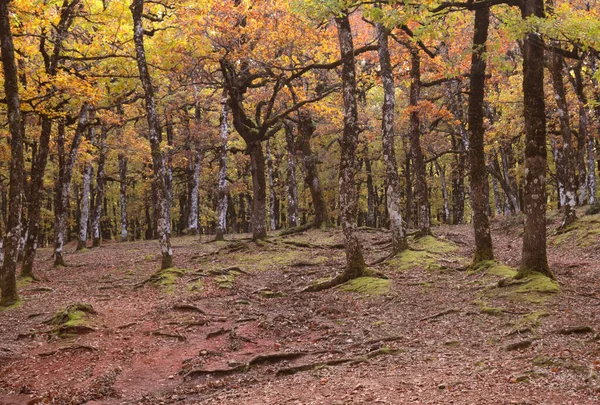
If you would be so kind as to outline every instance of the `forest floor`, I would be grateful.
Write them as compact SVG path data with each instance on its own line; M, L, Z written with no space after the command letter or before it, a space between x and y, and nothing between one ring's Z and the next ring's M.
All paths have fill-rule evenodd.
M302 288L337 273L344 265L343 235L336 229L284 236L274 231L266 242L255 244L242 234L224 242L207 242L207 236L174 238L175 269L158 274L157 242L105 243L102 248L66 255L69 268L53 269L49 250L40 250L36 269L41 282L21 284L22 305L0 312L0 404L286 404L600 404L600 285L600 215L584 216L582 210L579 221L564 234L554 235L559 215L552 214L549 221L549 261L559 283L538 277L515 284L507 281L520 261L522 217L502 218L492 221L496 256L504 265L489 263L486 268L468 269L474 243L470 226L436 226L435 237L411 242L413 250L373 267L386 275L389 280L369 279L320 293L302 293ZM377 230L361 230L368 263L385 256L389 233Z

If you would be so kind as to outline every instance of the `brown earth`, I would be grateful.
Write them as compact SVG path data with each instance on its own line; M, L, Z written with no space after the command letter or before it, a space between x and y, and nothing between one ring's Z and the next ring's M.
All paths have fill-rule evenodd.
M565 234L550 236L550 263L561 286L558 294L546 285L519 293L520 286L501 278L509 269L497 267L499 276L466 268L473 244L470 226L444 226L434 229L437 239L411 243L417 250L373 267L389 277L389 292L384 285L367 285L371 294L334 290L306 294L300 290L318 279L332 276L343 267L342 234L337 230L315 231L284 237L275 232L260 246L239 235L224 244L191 237L174 238L175 263L181 271L166 278L167 285L153 286L148 280L159 265L156 242L105 243L102 248L67 255L68 268L53 269L49 250L41 250L36 267L41 282L21 285L22 306L0 312L0 404L54 403L59 404L491 404L600 404L599 310L600 298L600 217L582 217L578 225ZM521 224L518 216L493 222L497 258L510 266L519 265ZM57 325L47 322L59 311L75 303L90 303L97 314L88 314L77 324L84 333L58 337ZM369 263L386 255L387 232L377 230L360 231ZM549 225L549 235L556 227L556 214Z

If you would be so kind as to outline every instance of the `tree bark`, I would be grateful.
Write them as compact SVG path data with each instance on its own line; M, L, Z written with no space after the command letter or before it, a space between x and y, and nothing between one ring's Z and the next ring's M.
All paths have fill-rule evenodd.
M90 209L90 201L91 181L93 169L92 161L85 163L83 174L82 185L82 195L80 205L81 213L79 223L79 238L76 250L81 250L87 248L87 242L88 228ZM86 138L90 145L94 144L95 131L95 127L91 125L88 129Z
M144 31L142 21L144 4L144 0L132 0L131 9L134 28L134 38L136 57L140 78L144 91L148 129L148 139L150 143L154 176L154 183L156 188L155 209L157 217L157 230L162 258L161 269L171 268L173 264L173 255L171 246L169 229L170 225L169 196L166 181L167 174L165 166L164 155L161 149L161 130L160 123L157 113L153 87L146 59L144 44Z
M227 161L228 145L228 110L226 94L224 90L223 98L221 102L220 131L220 139L221 143L220 147L218 189L217 193L218 199L218 217L216 233L216 240L224 240L224 236L227 230L228 193L227 188Z
M17 303L19 299L16 278L19 244L22 231L22 226L21 222L23 206L24 164L23 155L23 139L19 92L19 86L17 68L15 61L15 53L11 30L8 5L11 0L0 0L0 37L1 59L4 76L4 86L7 108L11 152L10 167L9 206L10 214L8 219L6 236L4 240L4 259L2 264L0 306L9 306Z
M378 47L378 53L384 92L384 99L382 109L382 133L383 153L385 165L385 177L387 186L386 203L389 220L392 239L392 252L398 253L409 248L406 239L405 224L403 221L400 206L400 196L401 194L394 140L394 128L395 90L393 74L389 49L389 30L379 23L377 25Z
M55 237L54 260L54 266L66 266L63 254L67 236L67 224L71 185L72 174L79 148L84 134L87 128L92 108L88 103L84 103L80 110L77 126L71 142L70 149L68 155L64 149L65 135L65 125L63 121L59 122L58 136L59 172L55 189L55 210L54 233Z
M271 150L270 141L271 140L267 139L266 144L266 151L267 171L269 186L269 222L271 230L276 230L277 226L276 207L278 203L275 190L273 168L273 163L271 155Z
M339 178L339 200L341 225L345 237L346 265L345 271L337 278L336 282L342 282L365 275L366 265L364 260L362 246L356 231L357 200L356 195L356 174L357 170L356 155L359 133L357 103L356 96L357 91L355 65L352 34L348 15L344 14L336 18L339 43L343 62L341 75L344 106L344 127L342 137L340 141L341 149L341 154Z
M572 142L570 119L563 78L563 66L564 62L562 56L557 53L550 53L549 58L549 69L557 107L558 120L560 125L560 131L562 138L562 145L559 150L562 154L562 169L560 172L565 191L565 196L564 213L561 228L568 226L576 220L576 215L575 208L577 204L576 175L575 171L576 157Z
M327 225L328 221L328 213L326 201L323 192L318 169L318 157L313 153L310 142L314 133L316 128L309 111L305 110L300 110L298 114L298 135L296 143L296 148L300 153L303 166L305 170L305 183L310 192L314 210L314 214L313 227L318 228L324 224Z
M537 272L555 278L548 265L546 238L546 126L544 90L544 48L539 44L542 40L536 33L527 33L524 39L523 46L523 86L525 133L526 137L525 160L525 182L524 205L525 221L522 252L522 260L517 277L522 279L533 272ZM522 11L523 18L534 16L544 18L544 0L524 0Z
M489 19L490 12L489 8L483 8L475 11L475 19L470 76L470 86L468 112L469 155L470 169L471 201L473 213L473 223L475 239L475 249L473 264L494 259L493 247L488 215L489 205L489 196L488 175L486 168L484 145L484 112L483 107L485 91L486 55L486 44L488 35Z
M95 201L91 222L92 244L93 247L99 247L101 242L101 222L103 211L102 203L105 197L104 188L106 179L105 178L106 146L107 128L103 126L101 130L101 136L98 143L99 154L97 171ZM109 214L104 211L104 215Z
M121 242L126 242L128 238L127 221L127 177L128 159L124 154L120 153L118 156L119 168L119 173L120 187L119 191L120 205L121 216L120 220L120 224Z
M420 141L420 120L418 108L418 104L420 96L421 78L420 58L418 49L410 48L411 60L411 66L410 75L411 79L409 100L410 112L409 134L411 153L415 178L414 199L416 206L416 222L418 230L417 237L427 236L431 234L431 228L430 209L426 173L426 169Z
M295 146L293 130L292 126L289 123L285 125L285 129L287 153L287 160L288 162L286 183L287 205L287 221L288 227L295 227L299 225L298 218L299 220L298 209L298 194L296 178L296 167Z

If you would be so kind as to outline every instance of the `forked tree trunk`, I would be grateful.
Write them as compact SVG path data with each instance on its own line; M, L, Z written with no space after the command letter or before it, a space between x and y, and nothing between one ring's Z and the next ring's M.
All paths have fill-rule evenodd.
M378 46L378 50L379 60L384 91L384 99L382 109L382 133L383 153L385 165L385 172L387 188L386 199L386 203L389 220L392 239L392 249L393 253L398 253L409 248L406 239L405 224L403 221L400 206L400 185L394 140L394 127L395 89L388 42L389 30L381 24L377 24Z
M76 250L81 250L87 248L87 242L88 228L90 209L90 201L91 181L93 169L92 161L90 161L85 164L83 173L82 186L82 194L80 206L81 214L79 224L79 238ZM91 126L88 130L86 140L92 145L94 141L95 133L95 127Z
M486 45L488 34L490 8L483 8L475 11L475 21L472 51L472 59L470 75L470 85L468 113L469 154L470 170L471 202L473 213L473 223L475 238L475 251L473 260L474 264L487 260L493 260L494 255L488 215L489 205L489 197L488 174L486 170L484 147L484 113L483 106L485 90L486 54Z
M316 291L335 286L348 280L360 277L367 274L362 247L356 231L356 219L357 209L356 186L355 182L357 169L356 154L359 133L357 103L356 96L357 91L355 65L351 27L347 12L335 19L337 27L342 63L341 77L342 81L342 90L344 105L344 127L342 137L340 141L341 149L341 154L339 178L339 198L340 218L345 240L346 266L343 272L331 280L311 286L307 291Z
M171 268L173 264L173 255L171 246L169 229L170 225L169 196L166 181L167 174L165 166L164 155L161 149L161 130L160 123L157 113L153 87L146 60L144 45L144 31L142 21L143 16L144 0L133 0L131 7L132 16L134 27L134 39L138 69L145 95L147 121L148 127L148 138L150 143L154 176L154 184L156 189L155 208L157 219L157 230L162 258L161 269Z
M91 220L92 246L95 247L99 247L101 242L101 220L103 212L103 208L102 203L105 197L104 189L106 180L105 177L106 147L107 128L103 126L101 130L101 136L98 143L99 155L97 172L96 185L95 202ZM104 214L107 215L106 211Z
M67 224L71 185L72 174L81 141L88 125L92 108L89 104L85 103L81 108L76 129L72 139L70 149L68 155L64 149L65 137L65 126L63 121L59 123L57 144L59 156L59 177L58 175L55 191L55 212L54 229L55 237L54 260L54 266L66 266L63 255L67 234Z
M0 306L8 306L16 304L19 300L16 278L19 245L22 229L21 220L23 205L24 165L23 154L23 139L24 135L22 132L18 77L9 17L8 0L0 0L0 37L1 59L4 76L4 86L7 108L11 150L10 167L9 208L10 212L7 225L7 233L4 242L4 259L2 264Z
M224 240L224 236L227 230L228 193L227 192L227 158L228 148L227 144L228 140L228 110L226 93L225 90L221 103L220 130L220 139L221 143L220 147L219 164L219 169L218 188L217 192L218 200L217 226L216 233L216 240Z
M525 182L524 205L525 221L522 252L522 260L517 277L522 279L533 272L537 272L555 278L548 265L546 238L546 139L546 124L544 90L544 49L540 44L541 38L536 34L530 33L525 36L523 47L523 86L525 133L526 137L525 160ZM544 18L544 0L524 0L522 10L523 18L534 16Z
M120 187L119 192L121 215L120 221L120 225L121 241L126 242L128 238L127 221L127 173L128 159L124 154L120 153L118 157L119 167L119 175Z

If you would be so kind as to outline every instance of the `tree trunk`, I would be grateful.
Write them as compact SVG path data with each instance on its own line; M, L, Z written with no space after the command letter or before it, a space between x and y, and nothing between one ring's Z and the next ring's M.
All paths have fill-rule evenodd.
M523 46L523 86L525 133L526 137L525 160L525 182L524 205L525 221L522 252L522 260L517 277L522 278L534 271L555 278L547 262L546 227L546 126L544 88L544 49L540 44L541 38L533 32L525 35ZM544 0L524 0L522 11L523 18L534 16L544 18Z
M71 181L74 166L83 135L87 128L92 108L87 102L81 108L78 120L78 124L73 137L68 156L64 150L65 134L65 125L63 121L59 122L57 146L59 157L59 175L57 179L55 190L55 210L54 231L55 237L54 260L54 266L66 266L63 255L67 236L67 221L70 197Z
M223 98L221 102L220 133L220 139L221 143L220 147L219 166L218 189L217 193L218 199L218 220L216 232L216 240L224 240L224 236L227 230L228 193L227 188L227 178L228 128L228 110L226 93L224 90Z
M169 196L167 185L167 175L165 166L164 155L161 149L161 131L160 122L157 114L153 87L146 60L144 45L144 31L142 21L144 0L133 0L131 7L132 16L134 27L134 39L138 69L145 95L148 130L148 138L150 143L154 176L154 183L156 188L155 209L157 220L157 230L162 258L161 269L171 268L173 264L172 252L169 229L170 225L170 205L168 200Z
M302 161L305 171L305 183L310 192L314 210L314 218L313 225L316 229L328 223L328 213L326 201L323 192L318 169L318 158L312 151L310 141L316 129L309 111L305 110L300 110L298 116L298 137L296 143L296 149L300 152Z
M366 147L365 154L365 160L364 158L366 173L367 171L367 209L366 226L368 227L375 228L377 224L377 202L378 198L377 191L374 185L372 170L371 161L368 155L368 147Z
M128 238L127 221L127 173L128 159L124 154L120 153L118 157L119 166L120 194L119 192L121 213L120 225L121 241L126 242Z
M576 220L576 215L575 208L577 204L576 175L575 171L576 159L575 150L572 143L570 119L563 78L563 66L564 62L562 56L557 53L550 53L549 58L549 67L557 108L558 119L560 126L560 131L562 138L562 145L561 150L563 160L561 174L563 175L562 182L565 188L565 198L564 213L561 228L568 226Z
M410 113L409 135L410 139L411 155L415 177L414 198L416 206L416 221L418 230L417 237L420 237L431 234L431 225L429 199L426 175L426 169L420 141L420 120L418 108L418 104L420 96L421 78L420 58L418 49L411 48L411 67L410 74L411 80L410 89L409 104L411 108Z
M470 86L468 112L469 155L470 169L471 203L473 214L473 223L475 239L475 250L473 264L494 259L493 247L488 215L489 205L489 196L488 175L486 168L484 145L484 114L483 107L485 91L486 53L486 45L488 34L490 8L482 8L475 11L475 20L472 50L472 60L470 74Z
M82 185L82 195L80 205L81 214L79 221L79 238L76 250L81 250L87 247L88 226L90 210L90 201L91 181L93 169L92 161L85 163L83 174ZM90 145L94 144L95 131L95 127L91 125L88 129L86 138Z
M9 306L17 303L19 299L16 278L19 242L22 231L21 221L23 206L24 164L23 155L23 141L22 124L20 105L18 76L14 53L14 47L10 24L8 4L10 0L0 0L0 37L1 59L4 76L4 86L7 109L11 152L10 167L9 206L10 214L8 218L7 231L4 243L4 259L2 264L0 306Z
M392 239L392 253L398 253L407 249L408 245L406 239L405 224L403 221L400 206L400 185L394 140L394 127L395 87L388 43L389 31L381 24L377 24L378 48L378 53L384 92L384 99L382 109L382 133L383 153L385 165L385 177L387 186L386 199L386 204L389 220Z
M287 159L288 163L287 172L286 190L288 199L287 202L287 223L289 227L295 227L299 225L298 218L298 194L296 178L296 170L295 147L293 129L290 124L286 124L285 127L287 154Z
M191 166L191 171L189 181L189 198L188 196L189 205L188 210L189 212L187 220L187 232L193 235L198 235L199 207L199 182L202 157L199 149L196 145L193 151L189 151L193 154L190 160Z
M105 175L106 149L106 144L107 130L103 125L101 132L101 136L98 144L99 154L96 183L96 189L94 209L93 209L91 222L92 244L93 247L99 247L101 242L101 222L103 211L102 203L104 199ZM104 216L109 213L104 212Z
M247 150L250 157L252 181L253 187L251 227L252 227L253 240L265 239L267 237L266 218L266 184L265 159L261 144L260 142L248 144Z
M364 260L362 246L356 231L356 219L357 209L356 186L355 182L357 171L356 153L359 133L356 93L357 93L355 65L352 34L348 14L344 14L335 18L337 27L342 62L342 89L344 105L344 127L342 137L340 141L341 149L341 154L339 180L339 199L340 217L342 228L345 238L346 266L345 271L328 282L316 285L312 290L332 287L348 280L366 275L366 265Z
M269 187L269 222L271 230L277 230L276 206L278 202L277 201L274 185L273 162L271 156L271 152L270 141L269 138L266 142L266 151L267 171Z
M40 234L40 223L44 189L43 185L44 181L44 175L50 148L50 140L52 129L52 120L44 114L41 119L41 128L39 141L37 151L35 157L32 161L30 187L30 197L28 207L28 226L27 237L24 249L24 256L21 274L22 277L29 277L33 276L33 265L37 248L37 245Z

